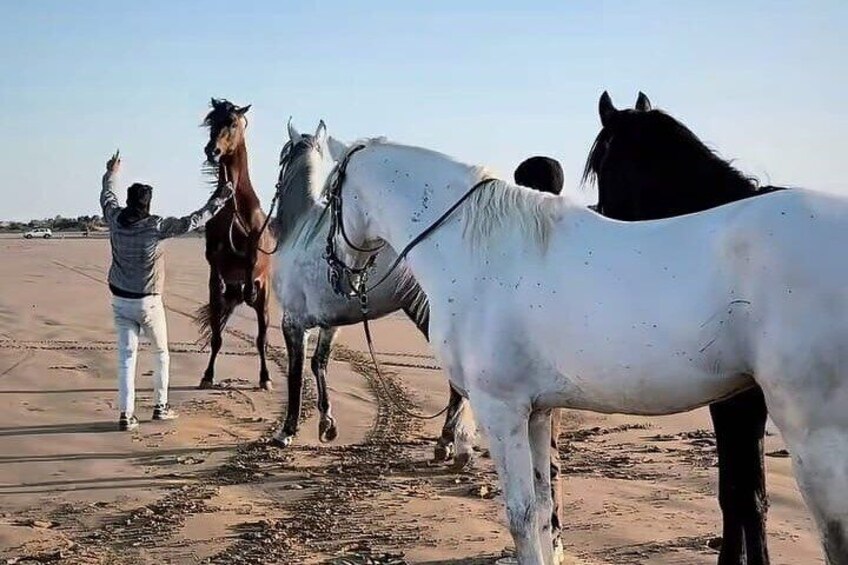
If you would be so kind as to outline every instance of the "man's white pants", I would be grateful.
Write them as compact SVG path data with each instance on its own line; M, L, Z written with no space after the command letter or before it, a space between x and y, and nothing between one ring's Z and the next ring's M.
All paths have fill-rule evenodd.
M118 397L119 411L129 416L134 415L135 403L135 379L139 338L142 329L150 340L155 362L154 369L154 405L165 405L168 401L169 369L169 356L166 320L163 302L159 294L138 299L131 299L113 296L112 303L117 336L118 358Z

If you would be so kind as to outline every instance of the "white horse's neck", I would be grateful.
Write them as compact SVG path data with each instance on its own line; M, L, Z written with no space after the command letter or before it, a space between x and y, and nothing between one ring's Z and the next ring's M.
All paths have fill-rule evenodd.
M358 197L369 203L368 212L380 216L374 227L387 230L379 235L394 245L407 242L424 230L443 213L473 185L485 176L482 169L457 162L444 155L429 150L386 143L374 142L352 158L348 168L346 185L355 184Z
M425 230L481 180L488 176L484 169L461 163L434 151L413 147L376 142L354 156L349 165L344 189L345 205L353 199L360 201L363 214L376 236L387 241L397 252ZM436 231L412 251L408 258L419 281L428 294L435 285L444 283L443 265L454 263L463 252L470 258L465 264L469 270L485 269L486 246L490 243L535 247L543 253L549 231L560 218L568 205L564 199L495 181L481 187Z
M312 152L307 152L297 158L289 164L285 180L287 190L281 194L277 218L278 228L278 238L282 244L293 245L299 240L298 236L303 233L303 228L314 224L324 212L325 204L319 201L318 196L332 166L318 157Z

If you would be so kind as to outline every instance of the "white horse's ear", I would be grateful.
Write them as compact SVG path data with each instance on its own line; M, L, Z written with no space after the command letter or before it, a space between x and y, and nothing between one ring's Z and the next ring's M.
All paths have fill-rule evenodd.
M347 152L349 150L349 146L343 142L338 140L330 135L327 140L328 147L330 151L331 158L335 161L340 161Z
M289 139L293 144L298 142L302 138L301 134L297 131L292 122L291 116L287 124Z
M317 140L322 141L326 138L327 132L326 126L323 120L320 120L315 132L314 136Z

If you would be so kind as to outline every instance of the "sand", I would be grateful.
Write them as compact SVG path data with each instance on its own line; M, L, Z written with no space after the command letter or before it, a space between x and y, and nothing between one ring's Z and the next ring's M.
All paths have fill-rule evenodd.
M167 244L168 278L166 301L172 351L172 400L182 417L175 423L151 423L150 362L143 354L138 381L141 428L133 434L116 432L113 328L105 279L109 245L103 239L35 241L0 239L0 495L0 558L7 562L118 563L366 563L491 564L511 546L494 474L483 443L472 471L456 472L448 464L430 462L440 420L423 423L402 416L375 384L359 326L341 331L328 378L341 436L331 445L319 444L311 380L305 397L306 417L295 445L284 451L263 442L284 408L285 351L278 327L270 335L274 392L257 391L258 361L250 341L256 327L251 310L238 310L218 365L217 390L195 390L208 356L197 345L190 314L204 300L207 274L200 238L180 239ZM710 541L720 534L714 444L706 409L660 419L567 412L561 447L565 458L565 542L571 564L713 564L717 559ZM416 329L403 316L391 316L374 324L376 345L392 374L389 383L395 395L426 412L440 409L448 396L446 382ZM822 563L815 534L785 457L767 457L771 509L768 531L774 565ZM766 440L769 454L784 448L778 435Z

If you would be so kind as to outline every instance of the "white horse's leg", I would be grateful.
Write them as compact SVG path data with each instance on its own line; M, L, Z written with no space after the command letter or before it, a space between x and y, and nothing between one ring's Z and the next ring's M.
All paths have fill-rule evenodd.
M529 421L529 436L534 472L536 507L538 516L537 521L537 527L538 535L546 565L550 565L554 563L552 534L550 517L552 514L553 504L551 496L550 459L551 429L551 410L540 410L531 413Z
M339 328L329 327L320 329L318 338L311 362L311 369L315 377L318 396L318 408L320 413L319 426L319 439L322 443L331 442L337 438L338 432L335 419L333 415L326 382L327 367L330 359L333 341Z
M817 526L828 565L848 565L848 416L845 409L848 404L848 358L843 345L848 338L848 327L843 328L830 323L827 314L818 309L816 304L801 303L796 310L809 310L811 317L807 319L797 312L792 312L793 325L783 324L767 327L774 339L760 348L755 377L763 389L768 410L785 441L791 457L796 481ZM799 327L810 329L802 334L792 330Z
M814 430L805 435L803 441L795 442L787 440L793 463L793 469L804 498L814 517L820 533L828 565L848 565L848 426L841 425Z
M537 527L540 517L536 502L533 474L533 465L528 432L528 412L526 408L494 399L487 395L472 395L470 400L478 422L489 441L492 459L496 466L505 501L508 524L515 544L518 560L521 565L544 565L543 552L539 542Z

